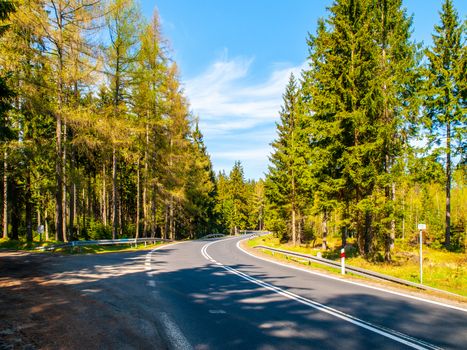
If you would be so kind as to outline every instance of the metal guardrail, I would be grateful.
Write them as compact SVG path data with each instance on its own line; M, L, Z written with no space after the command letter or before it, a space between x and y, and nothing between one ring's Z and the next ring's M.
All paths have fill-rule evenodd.
M171 242L171 240L159 238L126 238L128 239L102 240L81 240L47 246L39 247L35 248L38 250L45 251L53 251L60 248L69 248L86 246L95 245L107 245L130 244L130 245L134 244L151 242L155 243L156 242Z
M346 264L345 269L355 274L366 277L370 277L376 279L393 282L425 290L429 290L452 295L457 297L460 295L421 284L405 280L391 276L360 268L356 267L350 266ZM341 264L335 261L323 258L316 257L311 255L302 254L280 249L260 245L253 248L255 248L267 250L279 253L283 255L296 257L299 258L329 266L341 269Z

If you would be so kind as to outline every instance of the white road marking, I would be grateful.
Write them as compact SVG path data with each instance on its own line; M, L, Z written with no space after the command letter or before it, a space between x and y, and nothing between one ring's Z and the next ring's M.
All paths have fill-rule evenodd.
M161 312L159 316L164 333L168 339L167 339L170 344L170 348L184 350L192 350L193 348L175 322L171 319L167 313ZM184 242L178 242L168 245L163 245L155 248L148 252L146 256L145 265L146 270L151 270L152 253L160 249L162 249ZM152 278L147 282L150 287L156 287L156 282ZM149 278L151 278L158 273L155 271L147 271L146 273ZM159 297L159 294L157 290L153 290L152 293L154 297Z
M345 283L351 284L370 289L377 290L381 292L387 293L404 297L444 307L460 311L467 312L467 309L423 298L398 292L369 285L333 276L332 276L296 266L285 264L278 261L272 260L255 255L247 251L240 246L240 243L245 240L240 240L236 245L239 250L248 255L257 259L292 269L298 270L304 272L311 274Z
M215 261L207 252L207 248L211 245L220 242L216 241L204 245L201 250L202 255L209 261L234 274L250 282L288 298L341 319L357 326L368 330L408 346L417 349L441 349L434 345L388 328L382 327L360 319L325 305L303 297L255 278L248 275L240 271Z

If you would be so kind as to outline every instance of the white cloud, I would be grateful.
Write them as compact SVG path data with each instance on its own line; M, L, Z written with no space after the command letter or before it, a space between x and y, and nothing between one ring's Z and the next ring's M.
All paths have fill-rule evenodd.
M248 76L253 59L236 58L229 60L224 58L214 63L204 72L198 76L186 81L186 87L185 91L189 99L191 106L195 113L208 123L210 128L218 128L218 131L249 128L266 120L275 119L281 106L282 96L289 77L292 72L298 77L303 66L289 67L274 70L266 81L252 84ZM231 124L235 119L235 125Z
M268 77L262 81L254 81L250 73L254 62L254 58L244 58L240 57L229 59L224 54L224 57L210 65L203 73L185 82L185 92L190 102L191 108L200 118L200 127L204 134L206 143L211 154L215 169L230 172L230 165L236 160L240 160L244 164L246 177L257 178L261 177L266 170L271 148L269 144L275 136L275 125L282 102L282 97L291 72L299 79L304 64L297 66L280 66L271 67L271 71Z

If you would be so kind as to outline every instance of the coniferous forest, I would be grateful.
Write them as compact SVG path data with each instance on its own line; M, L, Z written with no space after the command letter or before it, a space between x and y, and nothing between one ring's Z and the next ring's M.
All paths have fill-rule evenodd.
M412 240L420 222L427 223L427 244L465 251L467 229L466 150L467 51L465 44L466 25L449 0L442 1L439 22L433 29L433 43L429 48L412 40L413 23L401 0L336 0L308 38L308 67L297 77L292 75L285 90L269 167L264 180L246 180L241 163L236 162L230 173L214 173L197 119L190 108L156 12L150 21L144 18L134 0L20 0L0 2L0 104L2 229L3 239L39 240L38 226L44 226L43 240L69 240L131 237L194 238L217 232L233 234L245 229L266 229L295 244L321 238L324 249L329 236L355 240L359 253L367 258L380 254L388 261L397 239Z
M467 231L466 154L467 49L465 45L466 23L460 19L451 0L443 1L438 23L433 30L433 46L426 48L411 39L412 17L406 13L401 0L337 0L328 10L328 17L318 22L316 33L310 34L307 41L309 49L308 66L299 77L291 76L283 97L283 105L277 125L278 137L272 144L273 152L265 186L267 226L286 240L291 240L295 244L320 236L324 250L329 235L341 237L343 247L349 237L355 239L358 253L371 259L378 255L390 261L396 239L414 240L418 223L427 223L426 243L436 247L465 250L465 239Z

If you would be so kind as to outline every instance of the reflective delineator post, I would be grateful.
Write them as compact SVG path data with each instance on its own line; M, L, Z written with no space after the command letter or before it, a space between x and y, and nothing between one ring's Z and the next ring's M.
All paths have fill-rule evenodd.
M340 255L341 259L341 274L345 275L345 249L343 248L342 247Z

